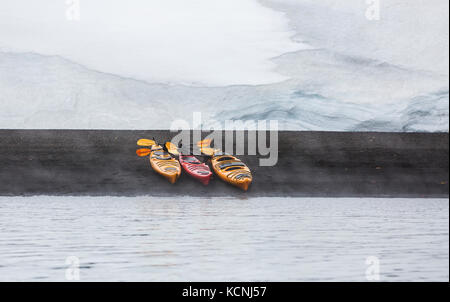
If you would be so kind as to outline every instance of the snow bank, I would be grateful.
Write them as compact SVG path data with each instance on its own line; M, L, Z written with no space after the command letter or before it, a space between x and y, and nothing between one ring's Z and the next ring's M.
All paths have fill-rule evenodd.
M439 0L380 0L380 21L368 21L364 15L368 6L364 0L226 0L172 0L132 1L80 0L80 22L67 22L65 1L48 0L32 1L19 0L2 4L0 12L0 128L45 129L167 129L175 118L191 120L193 111L201 111L204 124L211 125L211 120L241 119L246 120L277 119L282 130L375 131L448 131L449 124L448 47L448 2Z
M437 0L378 0L374 1L354 0L259 0L264 4L277 10L285 12L290 20L290 24L297 33L299 38L308 42L318 48L324 48L337 53L367 58L412 69L429 71L448 76L449 68L449 1ZM379 20L367 20L366 15L367 9L377 2L379 3Z
M294 34L289 28L284 14L262 6L254 0L153 0L149 1L135 0L124 1L114 0L80 0L80 18L79 22L67 20L66 12L69 7L62 0L46 0L38 1L18 0L2 3L0 13L0 47L7 51L33 52L45 55L57 55L99 71L152 82L176 83L181 84L217 86L240 84L264 84L282 81L285 77L273 71L274 65L269 59L287 52L302 49L302 45L291 41L290 36Z

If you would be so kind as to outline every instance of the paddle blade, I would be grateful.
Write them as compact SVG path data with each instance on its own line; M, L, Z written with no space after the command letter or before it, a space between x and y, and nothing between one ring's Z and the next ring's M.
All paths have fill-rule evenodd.
M209 147L211 145L212 139L204 139L204 140L197 142L197 146L200 148L205 147Z
M136 149L136 154L141 157L142 157L150 155L151 151L151 150L146 148L142 148L137 150Z
M173 155L174 155L178 156L179 154L178 147L177 149L176 145L170 142L166 142L165 146L166 146L167 151Z
M140 139L137 141L137 145L142 146L148 146L146 147L152 146L156 144L155 141L147 139Z
M200 151L204 154L208 156L213 156L216 152L220 151L219 149L215 149L207 147L202 147L204 148L200 148Z

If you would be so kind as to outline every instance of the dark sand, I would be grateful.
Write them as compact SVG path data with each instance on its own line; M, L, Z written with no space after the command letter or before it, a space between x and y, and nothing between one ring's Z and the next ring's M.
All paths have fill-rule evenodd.
M244 193L216 178L206 187L184 174L176 184L172 185L152 170L147 158L138 158L135 153L137 139L154 137L162 142L174 136L168 131L122 131L34 130L0 130L0 195L8 196L21 195L100 195L133 196L145 195L166 196L188 195L193 196L272 196L363 197L449 197L449 133L424 134L418 133L356 133L324 132L279 132L279 161L275 167L259 167L258 156L239 156L252 170L254 181L248 192Z

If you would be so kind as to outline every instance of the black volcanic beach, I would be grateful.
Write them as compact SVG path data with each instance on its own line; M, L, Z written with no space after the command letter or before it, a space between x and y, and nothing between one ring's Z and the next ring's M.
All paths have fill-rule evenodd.
M7 196L49 195L76 196L223 196L246 197L259 196L282 197L449 197L449 133L441 133L311 132L279 131L279 157L277 165L272 167L259 167L259 156L237 156L253 170L254 182L247 193L221 182L217 177L206 187L184 174L174 186L152 170L147 158L136 157L136 141L140 138L155 138L161 142L172 139L174 133L164 130L135 131L119 130L0 130L0 195Z

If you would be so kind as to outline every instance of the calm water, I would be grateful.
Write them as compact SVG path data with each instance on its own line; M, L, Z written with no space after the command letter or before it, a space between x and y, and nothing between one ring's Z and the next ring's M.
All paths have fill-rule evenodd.
M0 281L27 281L66 280L67 257L74 256L80 260L80 281L230 281L316 281L365 281L367 268L366 259L378 259L380 281L430 280L449 281L449 199L393 199L269 198L236 199L162 198L147 197L131 198L91 197L0 197Z

